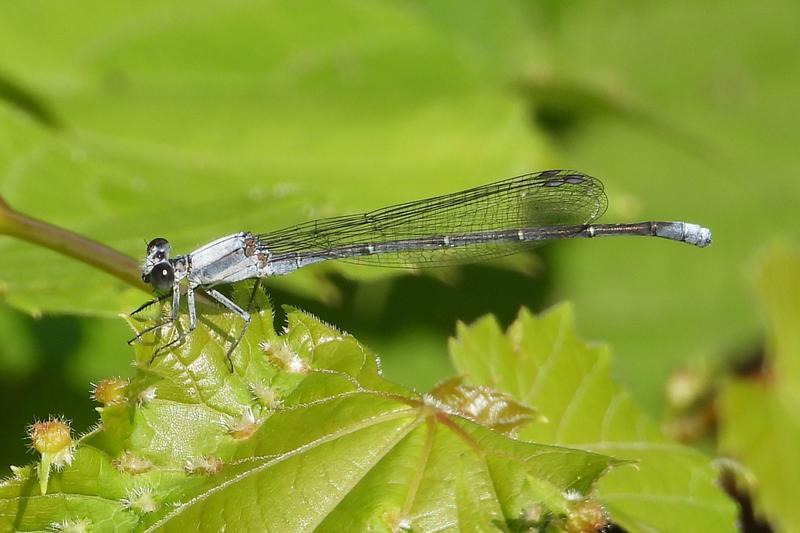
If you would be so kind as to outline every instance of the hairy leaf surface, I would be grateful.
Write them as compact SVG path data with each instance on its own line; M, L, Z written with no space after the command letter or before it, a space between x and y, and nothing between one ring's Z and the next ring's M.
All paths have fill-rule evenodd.
M610 350L606 346L582 342L575 335L572 310L569 305L560 305L539 318L523 310L507 332L503 332L492 318L485 318L471 326L461 325L451 345L451 354L457 369L465 374L469 383L485 385L507 393L520 402L535 409L547 422L527 425L520 429L519 438L590 450L634 461L637 467L616 469L600 481L599 498L609 512L611 520L631 531L734 531L737 506L717 486L717 472L709 458L691 448L670 442L635 404L629 394L610 378Z
M333 531L373 529L429 531L445 529L492 530L514 527L562 527L576 507L592 501L595 481L619 461L594 452L516 440L462 415L458 408L390 383L381 377L375 356L353 338L299 311L289 310L287 329L279 335L272 330L270 310L259 312L232 358L233 372L228 371L224 353L242 321L214 310L204 310L198 329L179 346L153 358L153 349L177 333L170 324L145 335L136 347L137 375L125 388L125 400L100 407L101 426L77 442L73 464L51 474L46 494L41 494L32 468L23 469L0 487L0 527L24 531L43 529L54 523L85 523L115 531L184 530L200 523L211 530L256 528L271 531ZM514 413L508 399L484 390L483 402L497 402L501 413Z

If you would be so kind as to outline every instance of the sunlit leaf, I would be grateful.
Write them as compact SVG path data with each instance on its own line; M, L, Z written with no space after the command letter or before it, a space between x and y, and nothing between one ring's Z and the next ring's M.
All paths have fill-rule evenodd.
M575 335L571 306L561 305L538 318L523 310L507 332L503 332L492 318L483 319L471 326L460 325L456 337L451 343L451 354L457 369L465 375L469 383L485 385L507 393L523 404L529 406L546 418L546 423L529 424L521 428L518 435L522 439L590 450L634 461L637 467L616 469L600 481L598 498L608 511L612 521L631 531L733 531L737 507L716 485L717 472L709 458L690 448L668 441L635 404L629 394L610 378L610 351L606 346L589 344L579 340Z
M137 374L131 381L116 379L99 383L94 394L100 403L101 426L78 441L71 464L50 472L49 481L39 481L31 468L20 470L0 487L0 528L43 529L55 524L88 524L99 529L119 531L194 528L201 522L206 529L254 529L280 531L392 529L437 530L448 528L483 530L512 527L560 527L586 514L597 479L619 461L597 453L515 440L467 418L433 400L387 382L380 375L374 355L349 336L301 312L290 310L286 332L274 333L269 309L258 313L232 358L233 372L228 371L225 354L229 342L242 325L239 318L205 309L198 329L174 349L153 356L153 350L178 332L168 325L144 335L136 348ZM507 401L518 414L530 412ZM37 486L46 485L46 495Z

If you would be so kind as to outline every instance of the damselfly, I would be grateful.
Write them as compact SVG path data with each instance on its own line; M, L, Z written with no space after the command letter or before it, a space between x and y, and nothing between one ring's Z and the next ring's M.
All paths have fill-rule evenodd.
M249 312L217 290L217 286L255 278L254 295L261 278L286 274L308 265L329 260L339 260L393 267L426 267L458 264L507 255L557 239L627 235L654 236L704 247L711 243L711 230L692 223L654 221L620 224L593 224L607 209L607 200L602 183L597 179L580 172L568 170L549 170L520 176L454 193L392 206L365 213L316 220L261 234L245 231L222 237L188 254L170 258L171 248L167 239L157 238L149 242L141 276L164 298L172 293L171 323L177 319L182 285L185 279L189 319L188 332L178 334L175 339L155 351L153 355L182 341L197 326L195 291L200 291L243 318L243 328L227 352L230 367L230 355L244 335L250 320Z

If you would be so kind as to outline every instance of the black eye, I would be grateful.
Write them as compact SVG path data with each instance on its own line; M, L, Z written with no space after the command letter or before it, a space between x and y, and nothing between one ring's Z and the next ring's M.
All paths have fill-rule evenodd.
M149 275L149 281L157 291L164 291L170 289L174 282L175 277L173 268L171 264L167 262L162 262L153 267Z

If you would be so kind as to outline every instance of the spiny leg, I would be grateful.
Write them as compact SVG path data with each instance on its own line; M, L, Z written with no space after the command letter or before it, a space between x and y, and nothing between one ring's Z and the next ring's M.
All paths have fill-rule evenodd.
M137 314L147 308L151 306L164 300L169 297L169 293L159 296L142 304L136 309L129 314L129 316L133 316Z
M238 345L242 339L250 323L250 314L218 291L213 289L205 289L206 293L225 307L239 315L244 321L244 325L242 330L233 344L229 348L226 354L228 369L233 373L233 364L231 359L231 355L233 351Z
M260 278L256 278L250 297L247 309L248 312L252 312L252 307L255 300L256 295L260 287L261 282L262 278L258 277Z
M149 332L153 331L173 322L172 318L168 318L152 326L146 328L139 332L136 336L132 338L128 341L128 345L132 345Z
M178 310L180 303L180 287L177 282L173 285L172 296L173 303L170 317L150 327L146 328L140 332L132 339L127 343L130 345L139 339L144 335L165 325L176 323L178 315ZM154 349L148 364L151 364L159 353L165 349L171 346L181 338L180 334L178 339L171 341L165 345ZM168 297L168 293L159 297L158 300L162 300Z
M188 331L181 330L178 337L160 349L165 349L181 342L196 329L196 313L194 288L189 285L187 292L187 305L189 312L189 326Z
M167 343L154 349L151 357L148 364L152 364L156 357L163 352L168 351L172 347L178 344L185 339L186 333L182 331L179 331L175 338ZM171 320L166 323L174 322Z
M155 304L164 300L169 297L169 293L166 293L144 303L128 315L132 317L147 308ZM137 335L128 341L128 346L139 340L142 336L171 322L171 320L165 320L153 326L146 328L138 333Z
M187 293L187 305L189 313L189 331L190 333L194 331L196 327L197 317L196 313L195 300L195 287L189 286Z
M173 298L171 314L173 321L176 321L178 317L180 302L180 287L178 282L175 282L173 286Z
M189 286L187 290L187 305L189 309L190 321L188 332L181 330L174 339L166 344L155 349L150 360L151 364L157 355L180 343L186 338L187 334L192 332L196 326L196 314L194 296L194 288ZM177 323L180 301L180 289L179 284L175 283L173 291L173 305L170 322Z

